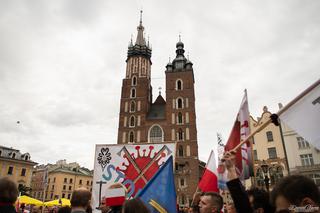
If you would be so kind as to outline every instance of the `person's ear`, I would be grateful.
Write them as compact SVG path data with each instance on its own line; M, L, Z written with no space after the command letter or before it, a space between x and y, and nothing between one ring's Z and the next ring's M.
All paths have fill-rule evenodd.
M303 199L300 204L301 206L305 206L309 205L314 206L315 204L315 203L311 198L307 197L303 198Z

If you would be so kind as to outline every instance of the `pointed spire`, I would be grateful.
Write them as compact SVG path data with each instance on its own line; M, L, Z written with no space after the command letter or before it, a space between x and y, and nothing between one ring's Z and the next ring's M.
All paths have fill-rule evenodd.
M144 32L144 28L142 24L142 12L143 12L141 9L140 14L140 22L138 27L137 28L138 32L136 42L135 44L138 45L145 46L146 44L144 37L143 30Z

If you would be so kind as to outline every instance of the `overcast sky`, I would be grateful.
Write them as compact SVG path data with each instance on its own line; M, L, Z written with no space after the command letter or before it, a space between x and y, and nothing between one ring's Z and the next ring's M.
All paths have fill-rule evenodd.
M164 87L165 75L164 71L169 57L175 57L175 46L180 32L185 49L194 65L199 156L201 160L206 161L211 149L216 147L216 133L221 132L224 139L227 139L239 108L244 89L248 89L249 109L253 118L261 115L263 106L267 105L271 112L277 112L279 102L286 104L314 82L320 77L320 0L250 0L246 1L232 0L177 1L167 0L126 0L56 0L52 1L38 0L0 0L0 145L12 147L31 154L31 159L39 163L53 163L60 159L65 159L69 162L76 161L92 170L93 166L95 144L114 144L117 140L118 120L122 79L125 77L126 57L128 44L132 33L135 40L139 18L139 10L143 8L143 26L152 46L152 83L155 98L158 93L157 87Z

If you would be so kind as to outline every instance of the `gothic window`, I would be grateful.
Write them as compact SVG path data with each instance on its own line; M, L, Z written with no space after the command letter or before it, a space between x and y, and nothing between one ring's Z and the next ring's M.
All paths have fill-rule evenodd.
M183 139L183 130L180 128L178 132L178 141L182 141Z
M183 157L184 156L184 152L183 147L182 145L179 145L178 152L178 156Z
M137 97L136 96L136 90L137 89L133 88L132 87L130 97L133 98Z
M129 142L132 143L134 142L134 133L132 130L129 134Z
M182 80L178 79L176 82L176 90L182 90L183 88L183 84Z
M158 125L154 125L154 127L153 125L149 131L149 142L162 142L163 140L163 132L160 126Z
M131 84L132 82L132 86L136 86L137 84L137 77L135 76L133 76L132 80Z
M130 117L130 121L129 125L130 127L134 127L135 125L135 117L133 116Z
M183 102L182 98L178 98L177 101L177 109L182 109L183 107Z
M180 111L178 114L178 124L182 124L183 123L183 119L182 114Z
M130 104L130 112L135 112L136 106L135 102L133 100Z
M268 143L269 142L273 141L273 135L271 131L267 131L266 133Z

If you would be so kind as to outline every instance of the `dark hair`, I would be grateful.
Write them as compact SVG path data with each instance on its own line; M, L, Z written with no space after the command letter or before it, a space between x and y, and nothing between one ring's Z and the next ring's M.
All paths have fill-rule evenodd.
M320 194L318 189L316 185L313 181L313 180L305 176L299 175L292 175L284 178L275 186L271 194L271 201L273 205L275 205L275 201L277 197L281 195L288 200L291 204L295 205L299 205L303 199L307 197L313 200L315 203L320 204L319 200L320 198Z
M262 189L261 189L254 187L247 191L248 196L252 196L253 198L253 206L252 206L254 210L261 208L265 211L263 212L273 212L272 206L270 205L269 200L269 194L266 190Z
M89 204L89 202L91 198L91 192L86 189L77 189L72 193L71 204L72 207L82 207L86 208Z
M9 203L14 203L16 200L18 196L19 191L18 190L16 183L9 179L10 178L5 177L4 178L0 178L0 202Z
M58 213L71 213L71 208L66 206L67 207L62 207L58 209Z
M133 198L135 199L127 200L123 205L123 212L126 213L150 213L149 209L145 206L143 202L138 198Z
M218 193L212 192L206 192L201 196L210 196L213 203L213 204L217 206L218 210L218 212L220 212L223 206L223 198Z

